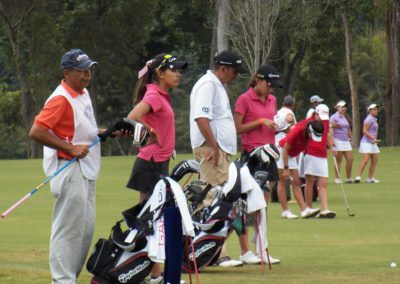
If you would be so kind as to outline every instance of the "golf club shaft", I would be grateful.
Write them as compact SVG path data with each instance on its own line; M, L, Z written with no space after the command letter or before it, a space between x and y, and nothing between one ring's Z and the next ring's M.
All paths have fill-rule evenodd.
M73 163L78 160L75 156L74 158L69 161L63 166L56 171L51 175L48 177L39 185L19 200L8 209L1 214L0 217L3 218L7 217L8 215L23 203L26 201L42 187ZM96 140L92 142L93 143L88 146L88 148L90 148L97 144L100 140L98 137Z
M338 165L336 159L335 155L334 157L333 155L334 164L339 178L342 192L344 197L345 203L348 213L349 216L354 216L354 214L351 214L346 195L344 190L342 181L340 175Z

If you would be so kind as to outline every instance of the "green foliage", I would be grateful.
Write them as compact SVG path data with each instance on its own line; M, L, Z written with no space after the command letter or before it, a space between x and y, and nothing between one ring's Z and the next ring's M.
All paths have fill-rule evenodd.
M9 91L7 85L3 84L0 84L0 142L0 157L4 159L26 158L26 148L27 146L26 133L23 128L20 113L21 106L20 95L20 91Z
M34 8L22 24L21 43L21 57L26 65L29 89L34 99L34 109L39 110L47 98L59 83L62 77L59 62L62 54L72 48L81 48L100 64L95 70L89 90L93 98L99 126L106 128L131 111L131 95L137 79L137 73L148 59L161 52L169 52L189 61L189 68L183 72L180 86L171 92L176 119L177 152L190 152L189 133L189 95L194 84L209 68L213 21L214 17L213 1L195 0L149 0L145 1L133 0L90 0L36 1L4 1L12 7L12 16L15 20L23 8L35 4ZM288 61L292 60L302 43L306 42L306 52L300 68L299 76L295 82L293 94L297 97L297 114L300 119L308 109L308 98L313 94L320 94L331 107L340 99L351 100L345 66L344 35L340 10L336 1L321 1L313 0L297 1L281 0L280 4L281 10L278 20L275 45L270 61L281 70L288 67ZM346 1L353 30L353 63L360 102L364 106L371 100L381 103L385 101L386 55L384 20L385 4L372 0ZM6 34L4 23L0 20L0 85L6 86L1 95L1 101L17 100L20 88L19 76L13 52ZM13 152L0 151L0 158L26 157L27 129L22 128L22 115L19 104L18 111L13 112L14 122L9 123L4 115L0 115L0 125L15 133L17 143L11 145L7 135L0 135L0 145L9 145ZM120 138L103 144L103 155L117 155L136 152L128 138ZM246 90L249 78L237 79L229 89L232 108L237 97ZM283 90L274 90L279 103L285 94ZM12 105L16 107L17 101L12 101Z

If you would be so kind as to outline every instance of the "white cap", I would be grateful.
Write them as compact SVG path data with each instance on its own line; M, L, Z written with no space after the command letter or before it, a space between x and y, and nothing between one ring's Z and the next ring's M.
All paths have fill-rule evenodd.
M367 109L368 111L374 108L377 108L379 106L377 104L373 103L374 104L370 104Z
M316 107L316 113L318 114L322 121L323 120L329 120L329 110L328 106L324 104L321 104Z
M336 105L336 107L340 106L341 107L346 106L346 102L342 100L340 100Z
M312 95L314 96L310 97L310 101L311 103L315 102L319 102L319 103L325 100L323 99L317 95Z

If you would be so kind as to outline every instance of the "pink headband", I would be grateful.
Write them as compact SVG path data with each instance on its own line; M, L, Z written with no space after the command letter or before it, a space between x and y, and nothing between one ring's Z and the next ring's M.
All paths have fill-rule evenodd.
M152 59L148 61L147 61L145 65L138 73L138 79L142 78L146 73L147 75L147 71L148 72L150 65L156 60Z

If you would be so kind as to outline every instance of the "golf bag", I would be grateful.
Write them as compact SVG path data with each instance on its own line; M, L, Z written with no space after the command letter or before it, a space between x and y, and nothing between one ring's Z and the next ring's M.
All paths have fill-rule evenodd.
M194 229L187 205L186 199L178 183L171 178L167 177L161 179L156 185L152 195L144 201L129 209L122 212L124 219L119 221L113 226L109 239L99 239L96 244L86 266L87 270L95 275L90 282L94 284L135 283L141 283L150 272L155 262L164 262L168 253L168 249L160 250L154 249L159 247L158 238L169 237L158 235L164 233L164 221L168 214L164 214L170 208L178 208L182 218L181 228L172 228L178 231L181 229L181 234L188 236L194 236ZM176 171L174 177L178 180L190 172L198 172L199 167L196 161L184 162L179 163L180 169ZM170 274L174 273L174 265L169 265ZM128 229L122 231L121 224L125 223ZM181 263L179 262L179 273L178 277L180 277L180 271Z
M217 261L223 245L228 235L233 229L239 234L244 233L246 222L246 213L251 213L261 210L265 210L266 205L262 191L260 187L265 185L268 177L268 173L261 171L256 171L252 177L246 163L244 164L239 161L235 161L230 164L229 171L229 177L226 183L222 186L212 186L201 181L195 181L184 188L185 195L189 203L189 207L196 230L196 235L193 241L194 252L187 252L184 256L182 270L188 272L193 272L196 264L199 271L212 264ZM268 163L271 159L275 159L279 158L279 153L274 145L265 145L255 149L250 155L250 159L257 162ZM263 228L264 237L254 238L263 251L267 247L266 232L266 228ZM264 213L260 216L266 216Z

